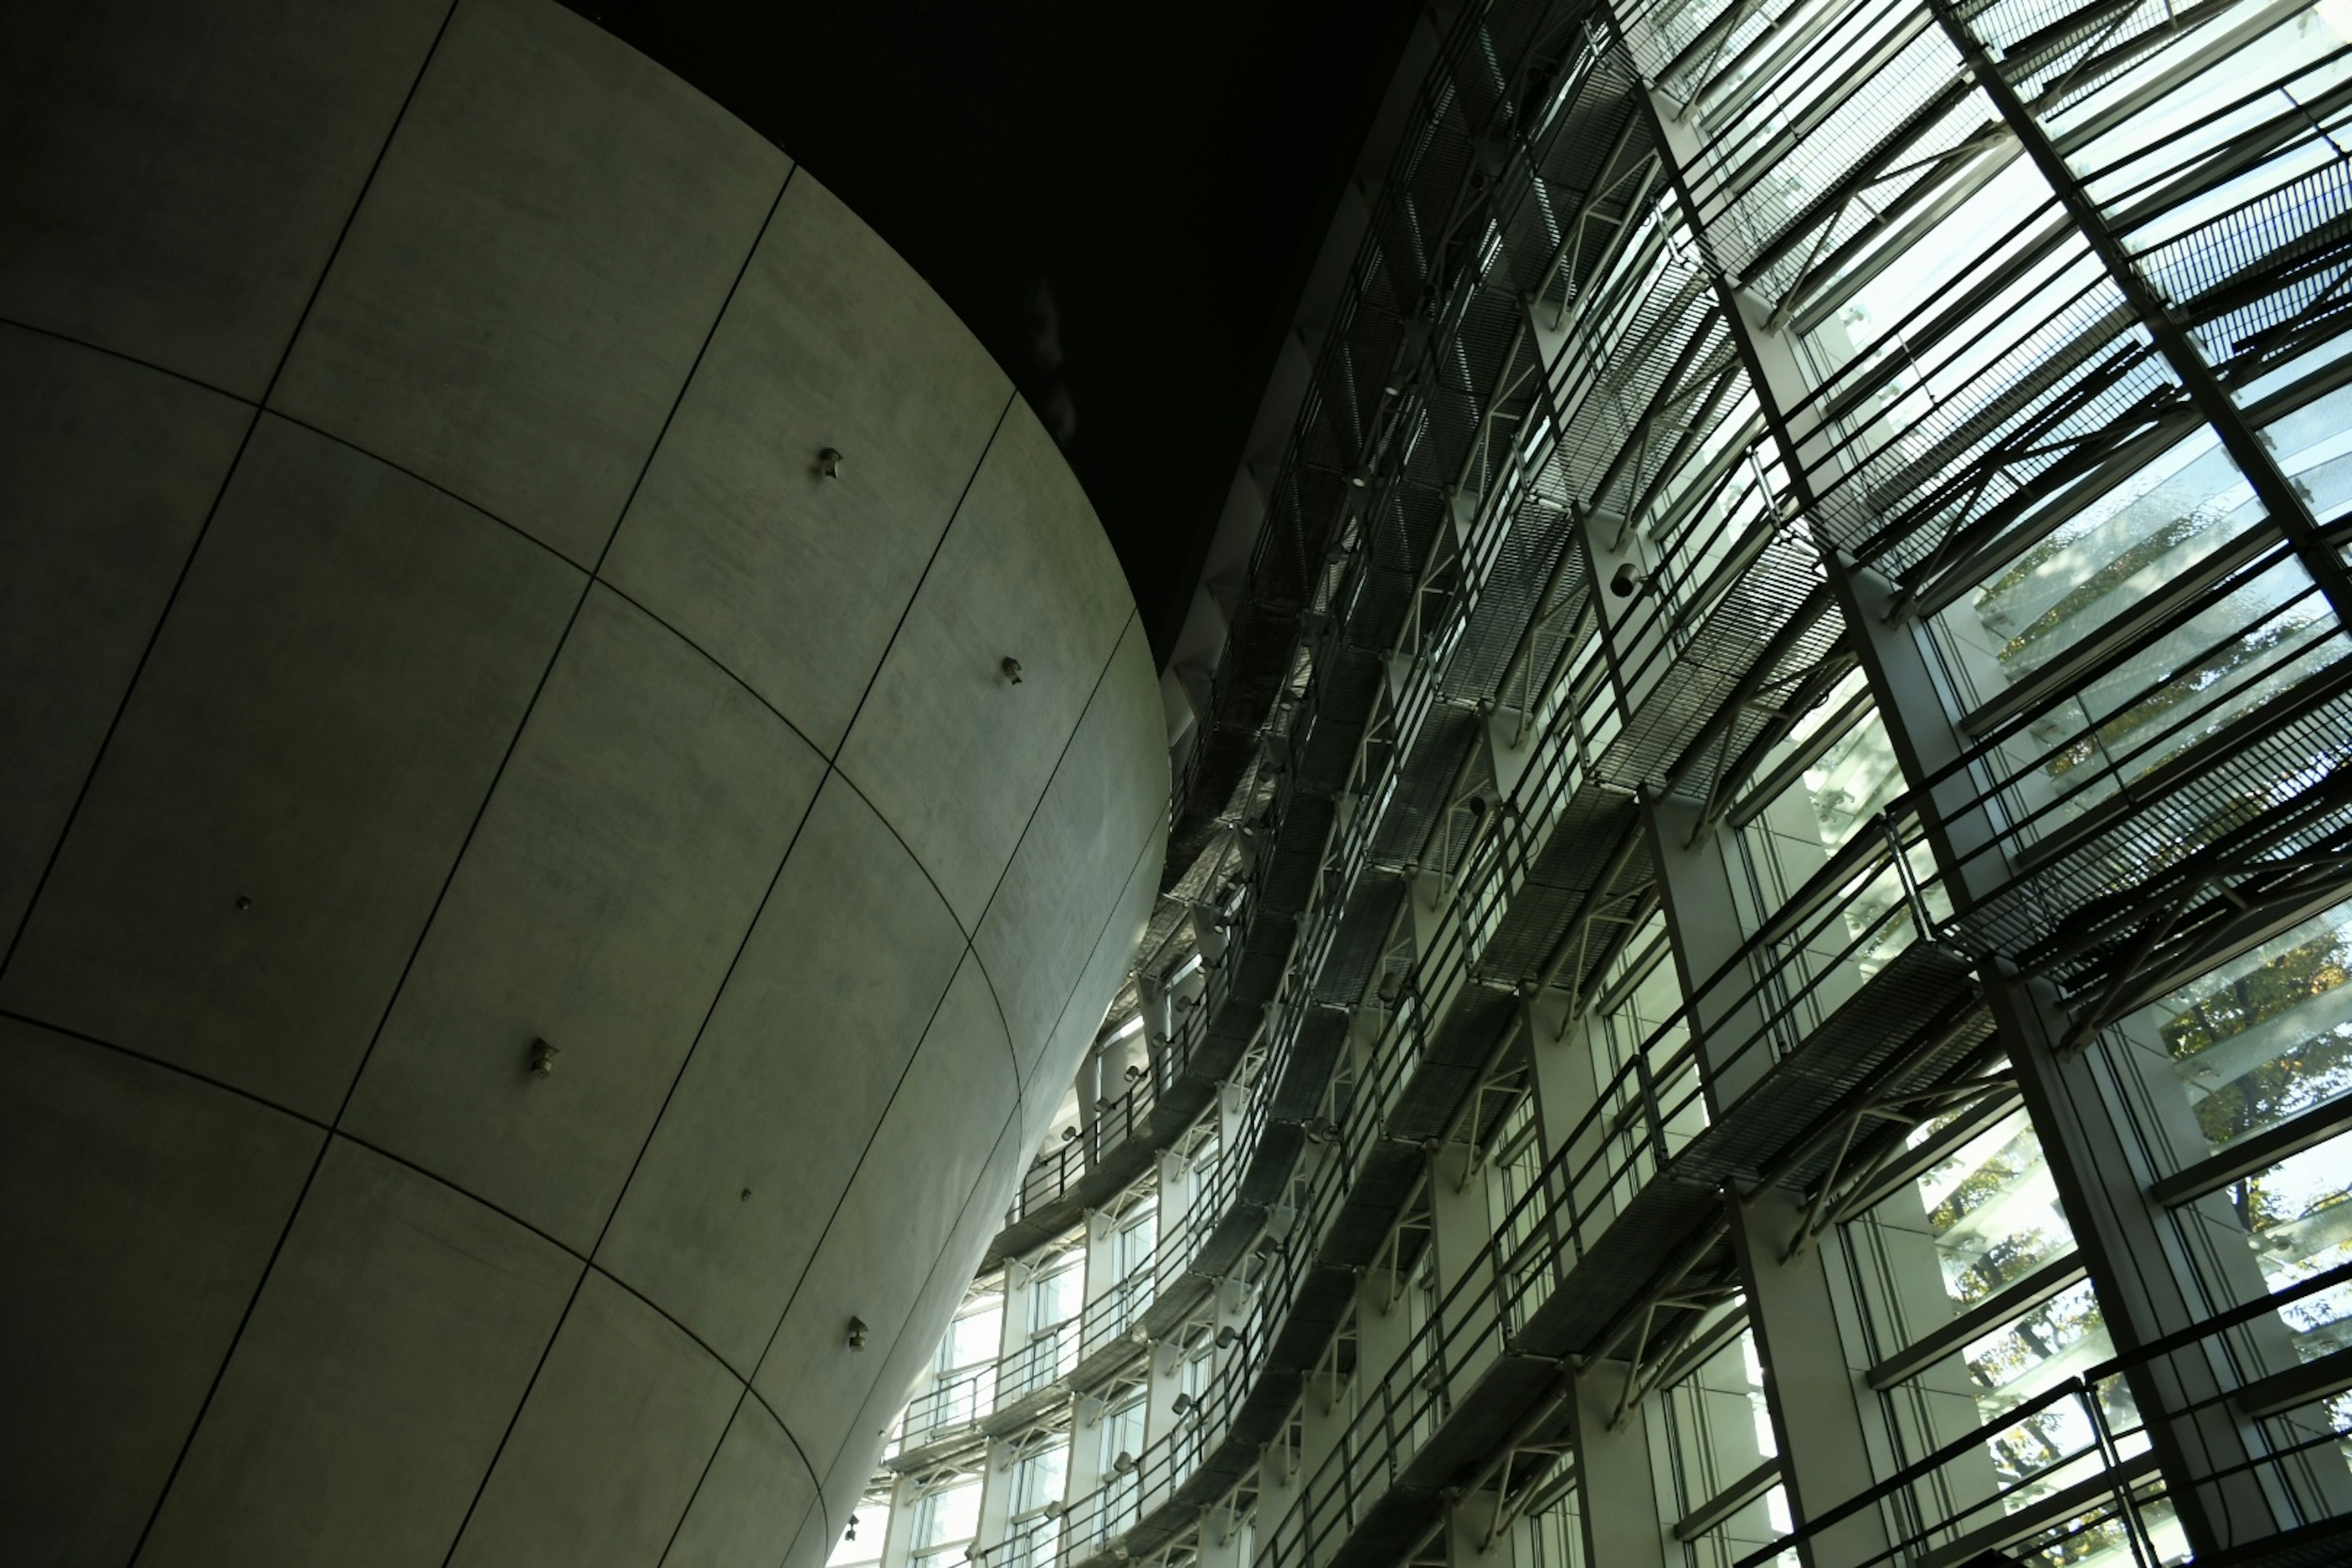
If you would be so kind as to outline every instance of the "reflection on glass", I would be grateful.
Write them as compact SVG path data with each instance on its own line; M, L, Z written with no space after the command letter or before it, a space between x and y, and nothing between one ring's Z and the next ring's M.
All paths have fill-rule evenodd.
M1664 1391L1662 1405L1677 1508L1686 1517L1778 1453L1760 1361L1752 1331L1747 1331ZM1688 1543L1688 1561L1699 1568L1726 1568L1791 1528L1785 1498L1775 1487Z
M2154 1004L2142 1016L2164 1045L2189 1097L2199 1126L2214 1152L2352 1090L2352 901L2315 917Z
M944 1564L961 1561L977 1529L982 1487L982 1481L976 1478L951 1483L921 1498L915 1506L911 1538L912 1562L918 1564Z
M1920 1178L1916 1187L1947 1292L1955 1307L1973 1306L2072 1247L2073 1241L2037 1137L2023 1110L2016 1110L1991 1125Z
M1846 1227L1878 1355L1912 1343L2074 1249L2042 1147L2023 1110L1990 1122L1918 1179ZM2099 1306L2089 1284L2079 1281L2048 1300L2013 1313L1946 1359L1888 1391L1889 1407L1915 1451L1937 1447L1981 1424L1993 1422L2113 1353ZM2097 1431L2080 1397L2064 1398L1989 1432L1983 1447L1947 1467L1954 1498L1939 1509L2000 1506L2010 1512L2074 1481L2097 1463ZM1950 1119L1923 1126L1913 1134L1914 1146L1949 1130ZM2126 1405L2110 1409L2135 1426Z
M2352 1092L2352 901L2305 921L2150 1005L2137 1026L2161 1043L2182 1086L2204 1148L2216 1152ZM2274 1292L2352 1260L2352 1134L2331 1140L2227 1184L2210 1199L2175 1211L2183 1226L2202 1229L2218 1247L2249 1247L2266 1290ZM2295 1354L2307 1361L2352 1345L2352 1287L2337 1287L2281 1308ZM2329 1406L2337 1430L2352 1431L2352 1395L2337 1394ZM2252 1294L2245 1281L2230 1282L2224 1267L2224 1298Z
M2261 519L2250 487L2209 431L2199 430L2068 520L1934 623L1969 687L1972 702L1982 701L2040 669Z

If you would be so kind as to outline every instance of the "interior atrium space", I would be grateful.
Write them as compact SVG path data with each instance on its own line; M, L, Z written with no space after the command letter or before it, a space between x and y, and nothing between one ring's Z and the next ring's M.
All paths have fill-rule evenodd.
M1023 164L1025 77L879 6L824 93L966 94L867 146L740 59L742 9L421 0L189 11L126 0L27 19L37 47L0 70L0 337L11 505L0 510L0 1560L14 1564L743 1564L750 1568L2294 1568L2352 1561L2352 0L1496 0L1156 19L1129 40L1004 9L1087 150ZM976 184L921 200L959 133Z

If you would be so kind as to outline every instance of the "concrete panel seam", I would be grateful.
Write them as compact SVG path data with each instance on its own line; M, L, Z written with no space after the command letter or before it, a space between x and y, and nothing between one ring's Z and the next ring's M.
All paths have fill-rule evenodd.
M360 207L377 175L455 14L457 0L452 0L410 84L313 283L257 404L249 405L255 411L231 458L131 676L40 874L35 881L23 915L0 955L0 977L5 975L57 865L58 858L119 730L123 714L141 682L160 637L239 468L261 416L348 236ZM152 1514L139 1542L142 1548L156 1516Z
M998 879L975 921L973 935L983 925L1019 851L1060 773L1060 770L1111 669L1129 631L1139 620L1139 611L1131 605L1129 614L1111 640L1111 646L1074 724L1056 756L1053 769L1049 771L1045 786L1040 793L1014 841L1013 854L1000 871Z
M348 1111L358 1085L364 1074L368 1064L383 1037L384 1028L414 969L415 965L467 855L470 849L492 799L496 796L499 786L530 723L530 717L545 691L548 681L578 625L580 615L596 581L595 569L592 568L583 578L580 594L569 620L534 688L530 700L525 706L520 719L478 806L473 820L460 842L457 855L453 858L431 909L412 946L411 952L365 1048L362 1055L356 1070L348 1083L342 1101L337 1111L336 1121L339 1127L343 1117ZM698 367L701 359L717 330L719 320L723 318L727 305L749 268L751 258L756 252L760 238L765 234L768 223L772 221L783 190L789 184L795 164L787 170L784 179L780 184L768 213L739 267L735 279L730 284L726 300L722 300L702 343L698 350L694 366ZM690 384L694 369L690 366L688 374L664 420L661 434L666 434L670 419L674 418L678 404L683 398L686 384ZM653 460L653 452L649 454L631 489L630 497L632 500ZM654 447L654 453L658 451L661 437L657 435ZM612 534L608 534L604 549L609 551ZM601 567L604 556L601 551L596 566ZM619 531L616 520L613 533ZM625 515L627 502L622 507Z
M740 1385L744 1397L758 1405L785 1433L804 1472L810 1476L812 1488L821 1487L803 1448L778 1412L752 1387L748 1378L739 1377L725 1358L685 1324L656 1302L612 1272L602 1269L589 1259L583 1273L593 1272L674 1327ZM682 1526L687 1513L681 1512L678 1528ZM722 1429L719 1446L723 1446L725 1433ZM715 1447L710 1459L715 1460L719 1447ZM691 1510L692 1499L690 1495L686 1510ZM710 1461L706 1460L705 1476ZM672 1541L674 1545L676 1530L674 1526Z
M500 514L419 472L358 442L278 408L263 409L265 416L358 454L455 502L526 541L572 572L583 573L581 566ZM593 574L583 574L583 579L593 581Z
M350 1079L334 1119L339 1129L382 1037L478 832L539 701L584 607L593 578L583 577L581 594L540 675L469 824L414 942L375 1026Z
M882 1103L866 1143L861 1146L856 1161L848 1166L848 1178L845 1181L823 1227L814 1233L813 1243L790 1291L786 1294L771 1333L759 1356L751 1360L752 1374L765 1362L800 1290L805 1283L809 1272L819 1256L844 1204L856 1186L857 1176L873 1150L873 1146L913 1067L922 1055L922 1044L928 1040L954 986L954 976L952 971L926 1019L923 1030L892 1089L890 1095ZM965 948L968 953L971 946L967 938Z
M677 415L753 261L799 166L796 162L788 162L784 175L729 286L663 419L636 477L615 516L589 574L593 580L599 577L623 523L660 452Z
M0 1008L0 1017L138 1062L142 1066L224 1093L322 1133L321 1159L328 1141L339 1138L421 1178L456 1193L583 1263L583 1280L591 1269L672 1327L733 1377L734 1372L719 1352L656 1300L640 1291L621 1278L594 1265L592 1258L581 1256L562 1240L496 1202L443 1176L399 1152L268 1100L237 1086L216 1079L176 1063L161 1060L88 1034L45 1023L11 1009ZM299 1194L289 1215L299 1210L301 1198ZM760 1400L772 1416L777 1413ZM575 1283L574 1299L581 1286Z
M718 1441L714 1444L677 1519L656 1561L656 1568L667 1563L688 1520L690 1516L736 1419L740 1416L744 1402L752 1396L748 1384L742 1384L737 1405L721 1428ZM798 1444L786 1430L787 1440L793 1443L795 1456L807 1470L806 1458L800 1453Z
M335 1138L330 1129L316 1155L240 1315L236 1332L231 1335L171 1467L166 1473L128 1561L135 1563L145 1547L223 1383L259 1302Z
M690 1515L735 1420L740 1417L744 1401L750 1394L749 1384L742 1384L740 1389L737 1405L730 1411L728 1421L720 1426L718 1440L714 1443L677 1520L656 1562L656 1568L667 1561L687 1520Z
M0 310L0 324L100 354L167 377L227 399L251 410L261 406L238 394L186 373L110 346L94 342L58 329L27 321Z
M1087 965L1099 950L1102 942L1119 914L1119 907L1115 903L1088 947L1087 963L1082 963L1046 1033L1048 1042L1060 1028L1076 997L1079 986L1084 983ZM1141 842L1130 861L1129 870L1120 883L1120 892L1124 893L1149 851L1160 824L1148 824ZM1014 1112L1016 1120L1025 1116L1027 1079L1019 1070L1017 1051L1015 1057L1016 1083L1021 1092ZM986 964L974 949L974 957L981 969L983 980L988 982L992 1000L995 994L992 980L989 980ZM1008 1050L1012 1049L1009 1023L1007 1026ZM1024 1139L1027 1135L1025 1125L1021 1132Z
M791 719L721 659L654 610L610 581L600 576L592 579L598 586L635 609L716 668L753 699L793 734L831 767L831 759L817 742L796 726Z
M887 1365L890 1357L895 1355L901 1344L905 1342L906 1333L912 1325L910 1321L902 1323L898 1331L883 1352L883 1364ZM982 1194L976 1191L958 1213L955 1222L950 1226L949 1238L951 1242L956 1231L960 1229L965 1218L971 1212L971 1205L980 1201ZM1000 1131L998 1143L999 1147L1006 1136L1019 1136L1020 1109L1017 1101L1014 1109L1004 1128ZM823 1484L820 1480L818 1487L817 1506L822 1516L824 1507ZM945 1260L946 1254L943 1249L940 1258L935 1259L932 1266L931 1274L936 1275L940 1263ZM781 1415L776 1415L779 1426L783 1426L789 1438L791 1435L789 1427L784 1426ZM829 1531L832 1524L829 1516L823 1516ZM761 1399L762 1408L770 1408L772 1415L775 1414ZM794 1439L795 1450L799 1449L798 1441ZM994 1159L994 1151L992 1147L990 1158ZM755 1390L752 1397L758 1397ZM829 1540L836 1539L829 1534ZM970 1274L968 1268L964 1272Z
M972 489L1003 428L1004 423L1019 395L1016 389L1008 395L1007 400L979 454L953 507L950 509L947 521L926 560L922 573L918 576L888 638L886 642L856 706L852 710L848 721L843 726L841 745L845 745L850 735L855 732L857 721L882 672L888 665L890 653L903 631L908 617L920 596L922 588L970 495ZM824 752L830 763L835 752Z
M824 778L832 773L830 763L811 795L809 805L786 844L768 884L746 925L736 952L723 971L700 1023L680 1060L673 1079L647 1129L637 1152L589 1253L591 1261L601 1252L613 1222L663 1122L698 1049L770 902L823 791ZM724 1357L718 1357L721 1365L733 1369Z
M451 0L394 117L346 215L334 244L331 247L259 401L200 526L115 710L71 808L66 816L47 861L26 902L25 915L0 957L0 975L4 975L57 863L58 855L88 796L89 784L103 763L133 692L137 689L160 636L214 521L259 423L261 411L287 363L355 218L425 76L446 35L457 1ZM131 1554L134 1562L152 1536L165 1500L178 1477L251 1320L252 1315L332 1142L331 1133L324 1140L244 1310L177 1453L152 1505Z
M549 1357L575 1306L593 1265L584 1260L564 1305L517 1400L505 1428L478 1479L475 1490L452 1535L443 1559L443 1568L448 1568L467 1530L525 1408L546 1367Z
M822 1480L818 1479L801 1442L782 1417L747 1382L745 1385L746 1397L754 1401L776 1421L810 1480L813 1490L813 1507L830 1535L830 1520L825 1511ZM789 1553L789 1542L784 1550Z
M326 1133L335 1130L330 1125L295 1109L267 1099L242 1087L194 1069L183 1064L152 1057L137 1049L63 1025L41 1019L12 1007L0 1006L0 1017L121 1056L152 1068L163 1069L187 1079L223 1091Z
M836 778L881 825L906 853L957 925L958 934L968 949L975 933L964 931L961 921L955 915L953 907L929 868L898 829L847 773L832 767L828 762L829 776Z
M1025 1075L1021 1071L1018 1051L1013 1041L1011 1021L1004 1009L996 986L976 945L967 937L964 946L979 973L1005 1035L1006 1048L1013 1068L1016 1096L1015 1115L1019 1115L1019 1103L1027 1088Z

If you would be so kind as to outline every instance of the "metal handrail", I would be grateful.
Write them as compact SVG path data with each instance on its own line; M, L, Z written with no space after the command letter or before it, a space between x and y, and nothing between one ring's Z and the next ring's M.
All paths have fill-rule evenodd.
M1882 1481L1738 1560L1733 1568L1756 1568L1874 1508L1882 1507L1954 1460L1982 1450L1990 1440L2049 1407L2070 1399L2077 1401L2098 1435L2098 1452L2118 1455L2124 1439L2138 1435L2146 1426L2117 1428L2097 1388L2135 1369L2201 1344L2231 1330L2271 1315L2283 1307L2352 1281L2352 1264L2344 1264L2113 1357L2058 1382L2038 1394L1944 1445ZM1890 1560L1919 1544L1929 1533L1952 1529L1969 1515L2005 1502L2010 1495L2039 1478L2028 1476L2007 1490L1916 1533L1855 1567ZM2225 1404L2238 1392L2233 1388L2158 1414L2169 1422ZM2349 1426L2282 1449L2287 1458L2352 1434ZM2260 1458L2249 1465L2231 1466L2184 1479L2201 1485L2262 1465ZM2127 1478L2118 1483L2122 1511L2137 1513Z

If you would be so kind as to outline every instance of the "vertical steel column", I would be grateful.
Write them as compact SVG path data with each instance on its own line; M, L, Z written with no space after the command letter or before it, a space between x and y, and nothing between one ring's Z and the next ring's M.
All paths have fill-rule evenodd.
M971 1552L976 1552L1002 1543L1006 1538L1011 1512L1011 1494L1017 1462L1013 1445L992 1438L985 1443L982 1470L982 1494Z
M881 1521L861 1521L864 1528L871 1529L878 1526L885 1529L884 1548L877 1568L907 1568L910 1553L914 1516L917 1510L917 1485L912 1478L901 1476L894 1482L887 1519Z
M1727 1194L1730 1234L1747 1290L1749 1320L1765 1377L1782 1478L1799 1519L1820 1516L1868 1488L1874 1477L1870 1422L1862 1402L1869 1397L1862 1380L1863 1367L1850 1364L1839 1332L1829 1270L1840 1254L1830 1238L1790 1256L1804 1225L1805 1207L1797 1194L1767 1188L1745 1198ZM1828 1530L1811 1542L1810 1568L1834 1568L1882 1559L1890 1547L1878 1510L1866 1510Z
M2060 1056L2067 1024L2046 984L2027 982L1997 956L1979 965L1983 986L2114 1343L2124 1351L2192 1325L2203 1317L2161 1208L2149 1198L2139 1143L2146 1126L2134 1121L2130 1108L2176 1086L2121 1081L2114 1075L2145 1069L2141 1052L2117 1062L2099 1048ZM2187 1534L2199 1552L2275 1531L2280 1526L2261 1485L2249 1476L2222 1488L2198 1487L2192 1478L2239 1464L2259 1450L2260 1440L2217 1410L2186 1420L2165 1420L2164 1413L2218 1394L2221 1387L2200 1352L2190 1352L2143 1369L2131 1382ZM1960 752L1950 708L1930 674L1916 629L1893 618L1891 585L1874 573L1856 572L1834 558L1827 563L1891 741L1913 790L1927 799L1926 777ZM1967 865L1946 859L1947 881L1960 898L1967 882L2004 880L2009 868L1985 807L1954 810L1930 843L1940 858L1957 845L1972 847Z
M1873 1477L1869 1436L1856 1396L1857 1378L1834 1331L1828 1268L1833 1248L1813 1246L1790 1257L1805 1212L1799 1194L1769 1189L1745 1196L1726 1193L1729 1227L1748 1300L1749 1321L1766 1374L1784 1483L1799 1520L1825 1513L1868 1487ZM1770 1067L1770 1052L1758 1046L1727 1065L1718 1054L1755 1039L1762 1023L1758 1002L1735 980L1731 998L1711 1002L1695 987L1737 957L1746 943L1719 824L1702 824L1695 808L1679 801L1651 802L1647 826L1664 910L1698 1041L1711 1108L1729 1106ZM1815 1568L1869 1561L1888 1550L1877 1514L1865 1511L1812 1543Z
M1738 973L1713 988L1706 984L1739 953L1746 942L1720 825L1701 823L1696 807L1675 800L1650 800L1645 805L1644 827L1683 993L1690 1006L1690 1028L1697 1040L1710 1118L1717 1118L1772 1067L1771 1052L1759 1042L1765 1025L1761 999Z
M1610 1424L1633 1366L1621 1361L1596 1361L1579 1368L1571 1406L1571 1432L1582 1496L1580 1510L1588 1563L1597 1568L1666 1568L1670 1523L1664 1520L1664 1492L1653 1472L1648 1401L1633 1400L1614 1426Z
M2112 1052L2101 1041L2063 1057L2054 1049L2068 1024L2047 986L2007 973L1988 973L1986 992L2115 1343L2121 1351L2197 1323L2204 1315L2162 1209L2148 1197L2142 1154L2121 1114L2150 1090L2171 1088L2129 1081L2146 1064L2137 1051ZM2201 1346L2142 1364L2126 1380L2163 1468L2175 1509L2192 1548L2200 1555L2274 1533L2295 1521L2280 1516L2260 1476L2242 1471L2221 1483L2204 1478L2244 1465L2266 1447L2259 1433L2223 1406L2210 1405L2193 1415L2167 1417L2167 1413L2211 1401L2224 1390Z

